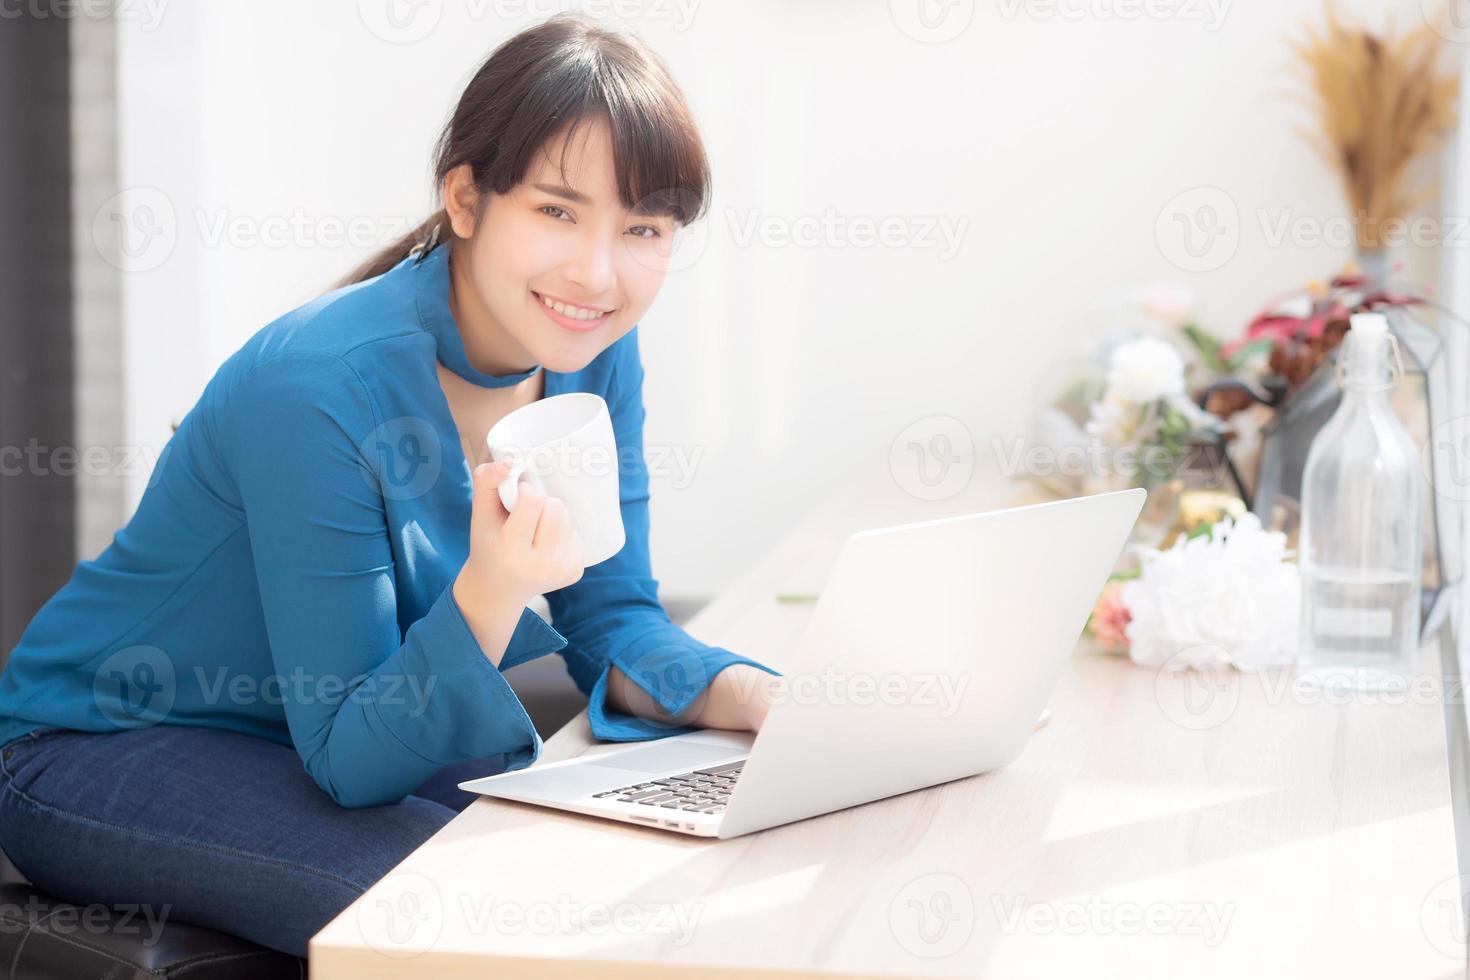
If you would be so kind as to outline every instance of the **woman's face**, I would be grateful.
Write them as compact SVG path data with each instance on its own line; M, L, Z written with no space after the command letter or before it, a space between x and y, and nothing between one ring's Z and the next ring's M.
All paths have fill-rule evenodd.
M560 373L578 371L637 324L655 298L664 279L677 222L672 216L640 214L626 209L618 199L610 133L605 120L584 122L566 149L566 170L560 167L565 135L552 139L536 157L521 184L505 195L491 194L477 220L468 165L446 178L445 201L456 240L453 308L471 363L486 373L501 374L526 370L535 363Z

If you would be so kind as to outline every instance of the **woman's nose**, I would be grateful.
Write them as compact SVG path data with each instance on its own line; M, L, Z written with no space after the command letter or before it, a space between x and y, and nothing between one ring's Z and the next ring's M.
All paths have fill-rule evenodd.
M600 242L587 245L579 251L567 268L566 274L570 280L592 296L599 296L611 291L617 282L614 259L614 246Z

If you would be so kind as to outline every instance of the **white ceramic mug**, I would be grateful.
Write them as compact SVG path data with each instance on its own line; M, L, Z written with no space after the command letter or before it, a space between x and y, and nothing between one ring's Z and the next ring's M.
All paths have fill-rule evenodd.
M617 447L608 407L604 399L592 392L571 392L544 398L513 411L497 422L486 436L492 460L513 459L514 465L499 487L500 498L507 511L513 511L519 498L519 485L525 481L547 495L563 499L583 550L585 564L593 565L612 557L624 546L625 533L621 517Z

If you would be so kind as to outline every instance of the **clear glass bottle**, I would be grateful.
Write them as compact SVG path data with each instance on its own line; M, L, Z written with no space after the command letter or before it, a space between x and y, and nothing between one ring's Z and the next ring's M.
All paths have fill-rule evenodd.
M1421 474L1418 448L1390 405L1389 394L1403 370L1396 342L1382 313L1353 314L1336 369L1342 395L1340 405L1311 443L1303 475L1299 560L1303 586L1298 676L1305 682L1359 690L1406 686L1418 648L1421 569Z

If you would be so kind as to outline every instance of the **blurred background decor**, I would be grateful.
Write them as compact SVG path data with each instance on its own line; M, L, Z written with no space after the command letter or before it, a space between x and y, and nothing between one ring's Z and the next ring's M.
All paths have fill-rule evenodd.
M1297 653L1300 616L1301 578L1283 534L1264 529L1256 515L1240 509L1212 521L1197 523L1188 533L1174 534L1164 548L1139 547L1126 556L1127 567L1113 575L1102 591L1088 619L1085 632L1101 652L1127 655L1140 666L1179 669L1228 666L1247 671L1292 665Z
M1264 530L1255 515L1247 512L1236 519L1228 518L1175 541L1168 549L1146 549L1139 557L1139 575L1123 584L1120 597L1130 616L1125 632L1129 657L1140 666L1185 669L1209 665L1251 670L1292 665L1297 653L1301 579L1296 564L1289 560L1284 534Z
M1058 458L1086 459L1085 466L1052 468L1034 475L1052 493L1070 495L1136 487L1149 489L1149 498L1132 540L1138 544L1167 547L1175 535L1182 501L1196 494L1222 494L1238 500L1239 480L1224 446L1237 435L1225 420L1203 407L1198 392L1263 352L1258 345L1225 354L1220 339L1200 325L1193 292L1176 283L1158 283L1136 291L1124 311L1109 314L1121 323L1073 365L1074 377L1036 419L1033 438Z
M1343 21L1334 5L1327 4L1324 26L1306 29L1305 38L1292 44L1307 80L1318 125L1308 136L1338 176L1349 210L1357 259L1325 285L1314 283L1273 300L1224 351L1234 352L1265 343L1270 348L1264 371L1254 377L1220 382L1208 389L1201 404L1226 417L1262 404L1270 410L1255 460L1235 459L1236 467L1253 475L1243 490L1252 510L1269 528L1283 532L1294 550L1299 532L1301 481L1309 445L1341 401L1333 373L1352 314L1371 310L1385 314L1405 356L1406 373L1393 393L1394 409L1426 454L1422 629L1434 628L1438 601L1461 576L1461 544L1457 508L1441 506L1436 492L1446 468L1455 465L1446 442L1433 435L1451 416L1445 331L1466 331L1466 321L1433 302L1431 287L1393 279L1403 268L1390 263L1389 250L1416 232L1416 221L1438 224L1422 212L1435 186L1425 173L1425 161L1440 147L1453 124L1459 82L1455 72L1442 66L1443 39L1426 20L1402 32L1375 33Z
M1299 529L1301 482L1308 446L1341 401L1333 373L1351 315L1367 310L1384 313L1403 353L1405 373L1392 393L1393 407L1425 454L1423 626L1431 626L1431 613L1444 588L1460 580L1462 551L1457 508L1445 506L1438 491L1456 464L1453 445L1434 435L1453 419L1447 333L1470 334L1470 324L1433 300L1428 289L1407 283L1373 283L1354 265L1324 285L1314 284L1277 300L1254 319L1236 345L1267 340L1272 352L1264 373L1216 382L1202 397L1203 404L1230 419L1266 416L1257 453L1245 458L1236 453L1233 465L1246 476L1245 499L1268 527L1284 532L1294 549Z
M1085 435L1107 447L1142 447L1154 465L1135 470L1103 466L1098 474L1070 481L1047 480L1055 492L1072 493L1145 485L1151 494L1133 543L1165 550L1178 539L1249 509L1267 532L1280 532L1284 554L1294 556L1299 532L1301 481L1309 445L1341 401L1333 370L1352 314L1367 311L1384 313L1404 355L1405 374L1393 393L1394 408L1424 452L1424 542L1422 631L1433 630L1461 573L1463 529L1458 499L1445 500L1444 488L1455 485L1460 447L1450 431L1458 420L1450 351L1469 349L1470 322L1436 299L1433 286L1414 281L1391 255L1422 240L1444 240L1448 218L1427 211L1435 196L1437 155L1455 124L1460 74L1446 63L1443 25L1428 18L1376 32L1350 20L1331 2L1320 20L1289 42L1302 83L1298 91L1314 116L1306 138L1336 178L1347 211L1335 229L1324 222L1318 233L1339 233L1354 255L1337 275L1276 297L1251 318L1242 335L1226 341L1202 327L1186 287L1152 288L1148 308L1170 311L1161 339L1127 341L1113 350L1104 378L1138 376L1141 370L1155 385L1148 408L1126 398L1139 387L1111 385L1094 371L1075 382L1037 420L1037 439L1052 444L1080 438L1070 427L1086 407ZM1100 609L1104 645L1117 646L1118 612L1104 602ZM1180 377L1198 411L1180 407Z

